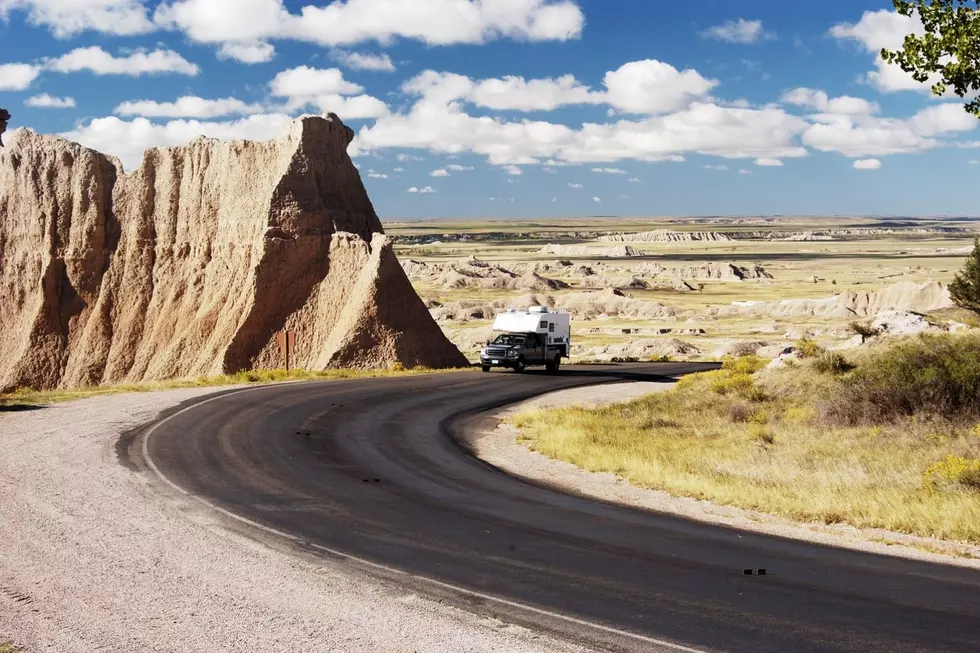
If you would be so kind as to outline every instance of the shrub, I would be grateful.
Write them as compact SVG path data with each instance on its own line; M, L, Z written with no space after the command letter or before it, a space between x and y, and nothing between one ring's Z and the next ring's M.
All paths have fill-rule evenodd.
M721 395L740 394L744 393L754 386L754 381L750 374L736 372L720 376L713 381L710 387L713 392Z
M810 338L804 337L797 342L796 347L799 352L801 357L806 359L815 358L823 354L826 351Z
M960 307L980 314L980 238L977 238L972 252L967 259L963 269L956 275L954 280L949 287L950 297Z
M775 438L771 430L765 424L752 424L749 430L750 437L761 445L766 446L774 444Z
M842 375L854 369L854 366L850 364L844 356L838 352L825 352L814 360L813 366L819 372L825 374Z
M390 366L390 370L396 372L405 371L406 367L399 361L397 361Z
M968 489L980 491L980 460L963 458L959 456L950 455L945 459L929 466L923 474L923 485L928 489L938 489L945 485L958 485Z
M980 335L957 336L948 334L932 335L924 334L916 338L901 342L865 362L851 374L844 378L837 396L822 405L823 414L837 422L847 424L892 422L901 417L922 415L949 420L972 420L980 416Z
M728 357L723 360L722 369L732 373L753 374L765 368L767 364L767 360L755 355L748 355L743 357L735 358Z
M729 408L729 420L733 423L748 423L753 413L753 409L748 404L742 403L734 403Z
M863 340L880 335L881 331L873 326L869 323L862 323L855 321L849 324L850 329L857 335L861 336Z

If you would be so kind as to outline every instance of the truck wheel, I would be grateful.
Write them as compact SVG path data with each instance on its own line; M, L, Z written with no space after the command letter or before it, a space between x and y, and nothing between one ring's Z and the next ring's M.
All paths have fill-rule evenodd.
M560 355L556 355L552 361L546 364L546 369L549 374L557 374L559 370L561 358Z
M526 368L526 362L524 358L520 357L515 364L513 368L515 372L520 373L524 372Z
M491 371L491 366L485 365L483 366L481 366L482 372L487 373Z

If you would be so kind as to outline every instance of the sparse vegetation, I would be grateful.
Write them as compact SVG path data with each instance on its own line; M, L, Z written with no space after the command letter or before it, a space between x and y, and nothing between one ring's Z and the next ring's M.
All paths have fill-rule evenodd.
M854 321L849 324L849 328L857 335L862 336L862 342L877 336L881 333L880 329L873 327L870 323Z
M686 377L672 390L627 403L592 409L574 407L521 413L515 421L532 449L590 470L613 472L636 485L809 521L849 524L980 543L980 387L980 335L919 337L844 357L831 351L788 368L769 370L753 358L728 359L721 370ZM855 411L860 419L844 418Z
M358 378L372 378L470 370L470 368L442 370L435 370L424 367L406 368L399 363L386 370L361 370L343 369L314 371L306 370L258 370L242 371L232 374L169 380L157 382L134 384L124 384L60 390L38 390L23 388L10 393L0 394L0 407L9 406L41 405L75 400L104 395L134 392L144 392L184 388L229 386L233 385Z
M7 641L0 641L0 653L18 653L19 649L11 642Z

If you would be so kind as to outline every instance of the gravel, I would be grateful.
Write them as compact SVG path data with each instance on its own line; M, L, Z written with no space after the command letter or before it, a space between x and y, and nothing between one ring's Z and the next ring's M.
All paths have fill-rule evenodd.
M495 430L468 434L476 456L512 475L533 480L544 481L573 493L653 511L680 515L692 519L766 534L870 552L980 569L980 546L867 528L861 529L841 524L802 523L767 514L685 497L676 497L661 491L636 487L611 473L591 473L566 462L546 457L517 442L519 431L508 421L521 410L576 405L592 407L625 401L671 388L672 382L638 382L584 387L554 392L497 411L494 416L500 422Z
M10 638L28 651L90 652L197 651L389 651L577 651L584 650L519 627L452 608L366 576L346 563L299 557L237 534L196 501L162 495L146 475L130 471L118 463L114 447L118 435L182 401L215 391L195 389L96 398L29 411L0 413L0 642Z

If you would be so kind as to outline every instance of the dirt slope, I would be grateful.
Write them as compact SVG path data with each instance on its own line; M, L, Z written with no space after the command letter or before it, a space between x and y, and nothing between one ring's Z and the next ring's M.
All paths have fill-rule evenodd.
M0 328L7 336L0 352L0 386L63 387L217 373L277 364L276 331L285 327L297 330L296 366L320 368L340 365L381 366L397 361L439 367L466 364L461 354L442 334L407 281L346 149L354 133L334 116L299 118L284 136L267 142L222 142L201 138L186 146L148 149L140 168L126 176L117 160L62 139L19 130L8 135L9 146L0 153L0 295L13 299L0 314Z

